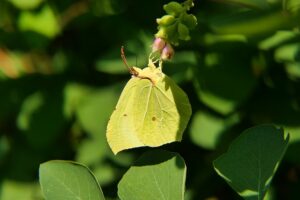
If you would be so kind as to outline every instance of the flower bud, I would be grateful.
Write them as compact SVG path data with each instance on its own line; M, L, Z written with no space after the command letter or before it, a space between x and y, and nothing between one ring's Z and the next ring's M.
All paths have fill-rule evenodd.
M162 60L167 60L172 58L174 54L174 50L171 45L167 43L165 47L163 48L161 56Z
M161 38L156 38L153 43L152 48L152 52L160 51L166 46L166 42Z

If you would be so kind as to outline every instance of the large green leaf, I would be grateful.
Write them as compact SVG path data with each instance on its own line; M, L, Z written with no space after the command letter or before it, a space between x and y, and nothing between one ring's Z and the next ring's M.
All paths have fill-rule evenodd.
M185 184L186 171L186 167L184 161L178 154L159 150L149 152L145 153L137 162L137 163L128 170L119 183L118 188L118 194L121 200L154 200L183 200Z
M261 200L263 199L280 162L287 148L289 139L289 134L286 137L282 129L278 129L271 125L263 125L251 128L243 132L231 145L227 153L224 154L214 161L214 167L218 174L227 181L228 184L238 193L247 200Z
M74 162L60 161L50 161L40 165L39 176L40 174L40 182L42 189L44 195L47 200L72 200L76 199L85 200L104 200L104 196L100 187L97 181L91 171L86 167L80 164Z

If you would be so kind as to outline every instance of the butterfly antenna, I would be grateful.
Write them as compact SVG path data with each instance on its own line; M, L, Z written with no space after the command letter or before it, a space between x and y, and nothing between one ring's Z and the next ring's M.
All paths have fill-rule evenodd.
M131 74L136 76L137 74L137 73L132 67L128 67L130 66L128 65L124 51L124 46L121 46L121 57L126 67L129 71L130 73Z
M127 62L126 57L124 51L124 46L121 46L121 57L126 67L130 70L130 68Z

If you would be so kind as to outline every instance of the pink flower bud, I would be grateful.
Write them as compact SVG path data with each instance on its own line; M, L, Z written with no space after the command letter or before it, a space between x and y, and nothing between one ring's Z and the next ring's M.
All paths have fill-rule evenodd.
M172 58L174 54L174 50L170 44L165 44L167 45L163 48L161 57L163 60L167 60Z
M156 38L153 43L152 48L152 52L160 51L165 47L166 43L162 38Z

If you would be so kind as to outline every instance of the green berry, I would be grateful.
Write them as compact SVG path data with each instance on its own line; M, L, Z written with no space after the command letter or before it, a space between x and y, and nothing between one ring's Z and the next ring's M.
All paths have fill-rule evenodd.
M175 22L176 19L175 18L173 15L165 15L161 18L158 18L157 21L158 25L162 26L166 26L170 25Z
M176 2L171 2L167 4L163 7L167 14L175 16L179 16L183 11L184 13L184 9L183 7L180 3Z

